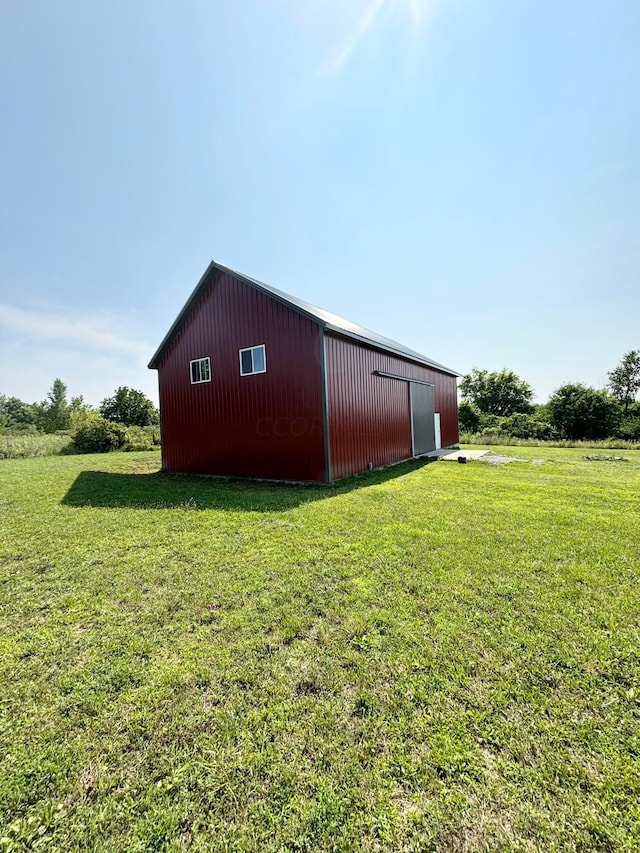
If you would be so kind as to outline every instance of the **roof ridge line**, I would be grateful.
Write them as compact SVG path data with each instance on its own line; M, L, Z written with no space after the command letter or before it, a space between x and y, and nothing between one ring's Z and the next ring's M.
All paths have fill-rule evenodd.
M389 338L352 322L342 317L264 283L215 260L211 261L148 364L149 369L157 369L159 360L176 335L189 314L200 293L208 283L208 279L212 269L234 276L249 286L277 300L316 323L326 330L351 338L375 349L386 351L405 359L453 376L459 376L460 374Z

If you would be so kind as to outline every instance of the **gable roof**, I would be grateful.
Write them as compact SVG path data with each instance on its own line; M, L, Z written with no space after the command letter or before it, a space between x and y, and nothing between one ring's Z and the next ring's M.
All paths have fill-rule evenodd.
M212 260L149 363L149 369L157 369L160 359L179 331L198 299L209 284L211 274L216 271L228 274L257 290L271 297L317 323L324 329L353 339L379 350L403 357L412 361L454 376L459 376L456 372L410 349L399 343L307 302L240 273L216 261Z

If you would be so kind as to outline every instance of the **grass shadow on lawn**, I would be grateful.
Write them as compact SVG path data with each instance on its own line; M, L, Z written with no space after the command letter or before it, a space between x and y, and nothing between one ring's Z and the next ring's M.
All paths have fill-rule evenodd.
M169 473L160 471L146 474L97 471L84 471L79 474L61 502L64 505L76 507L126 507L144 509L182 508L189 510L204 510L213 509L268 512L279 512L294 508L302 504L321 500L358 489L381 484L421 468L429 463L425 460L413 460L391 467L354 476L333 484L296 484L221 478Z

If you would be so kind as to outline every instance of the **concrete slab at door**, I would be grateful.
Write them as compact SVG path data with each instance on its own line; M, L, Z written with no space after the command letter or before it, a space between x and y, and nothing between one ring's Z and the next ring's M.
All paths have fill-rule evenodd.
M410 382L410 404L411 416L413 455L416 456L431 452L436 449L436 442L434 416L434 386L420 383Z

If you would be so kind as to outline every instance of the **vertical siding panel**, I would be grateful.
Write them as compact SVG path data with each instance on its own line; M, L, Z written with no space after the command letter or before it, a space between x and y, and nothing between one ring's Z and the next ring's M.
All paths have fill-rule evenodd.
M163 465L167 470L242 476L321 481L325 479L321 373L318 355L320 332L317 324L228 274L217 273L162 358L159 367L159 381L162 404L163 442ZM266 343L267 373L240 377L238 349ZM211 358L212 382L190 385L189 362L204 355Z
M435 410L441 414L442 447L454 445L458 442L457 395L456 378L328 332L326 336L327 348L327 379L329 406L331 477L336 479L366 470L370 463L377 468L411 457L411 432L408 382L376 376L373 371L382 371L435 384Z

